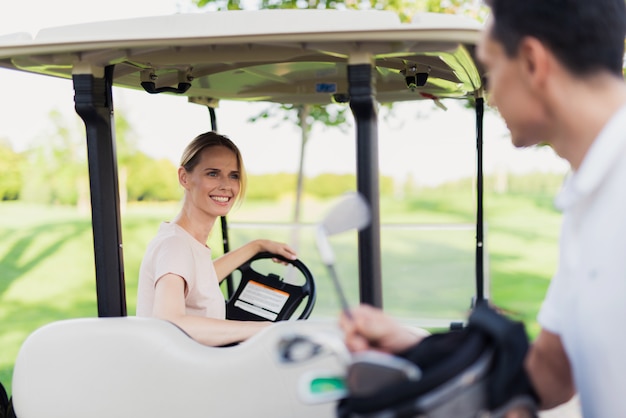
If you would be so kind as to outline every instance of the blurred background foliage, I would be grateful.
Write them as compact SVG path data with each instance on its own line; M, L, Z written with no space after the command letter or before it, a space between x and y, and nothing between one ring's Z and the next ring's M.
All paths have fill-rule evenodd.
M84 139L79 136L66 134L69 130L60 122L57 132L48 135L26 150L19 152L13 149L9 141L0 139L0 170L3 174L0 178L0 201L21 201L27 203L68 205L87 208L89 204L88 172ZM176 166L170 159L156 159L140 151L133 144L131 128L124 128L125 120L118 115L122 127L117 127L118 161L121 202L158 202L179 201L183 195L177 181ZM539 198L544 197L545 205L551 206L553 197L562 183L563 174L531 173L516 175L499 173L485 176L484 183L487 191ZM250 174L246 200L277 201L293 194L297 180L297 173ZM433 187L420 186L416 180L410 177L400 180L387 176L380 176L380 193L382 197L417 197L426 189L436 189L443 193L454 193L458 191L472 189L473 178L460 179ZM304 195L314 198L325 199L356 189L356 178L354 174L324 173L304 179Z

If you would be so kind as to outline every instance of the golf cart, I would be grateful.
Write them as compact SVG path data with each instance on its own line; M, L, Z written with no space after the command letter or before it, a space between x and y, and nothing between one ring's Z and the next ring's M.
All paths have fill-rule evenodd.
M80 318L52 323L33 333L24 344L16 361L13 383L13 404L18 418L53 416L65 417L132 416L258 416L313 417L334 416L336 404L344 393L341 381L346 366L345 353L333 342L341 339L334 321L283 321L234 348L203 347L167 321L127 316L111 86L142 90L149 94L183 95L212 109L219 100L264 101L297 104L349 103L355 119L357 156L357 189L368 207L368 223L358 225L359 298L361 302L382 306L377 114L378 103L456 98L476 104L478 178L476 240L476 305L484 301L482 190L481 183L483 88L482 70L473 56L481 25L458 16L430 14L418 15L411 24L402 24L394 13L381 11L265 10L261 11L185 14L84 24L42 30L36 36L17 34L0 37L0 67L73 80L76 110L85 123L90 179L98 309L98 318ZM298 344L304 335L317 344Z

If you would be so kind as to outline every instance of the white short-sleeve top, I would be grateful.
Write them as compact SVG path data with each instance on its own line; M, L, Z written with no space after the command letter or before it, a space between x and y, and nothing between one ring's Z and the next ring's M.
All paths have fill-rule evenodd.
M140 267L137 300L137 316L152 316L156 282L168 272L179 276L186 282L185 299L186 313L190 315L221 319L225 319L225 300L219 286L219 281L214 267L210 248L196 240L184 229L175 223L164 222L160 226L158 233L148 246Z

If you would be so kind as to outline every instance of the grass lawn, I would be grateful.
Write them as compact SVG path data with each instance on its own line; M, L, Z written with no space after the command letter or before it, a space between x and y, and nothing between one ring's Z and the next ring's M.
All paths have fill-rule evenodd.
M0 295L0 379L10 392L13 366L19 347L30 332L47 323L66 318L97 316L92 234L89 215L70 208L28 205L20 203L0 203ZM472 195L435 193L434 195L400 201L389 199L381 202L384 307L390 314L413 323L433 319L448 321L464 317L474 294L474 208ZM490 280L490 300L524 323L533 338L538 330L535 317L556 265L559 216L543 198L490 195L485 197L487 228L488 271ZM339 311L338 301L314 244L314 223L322 217L332 202L307 202L303 210L304 225L299 229L297 242L292 228L257 225L250 227L247 222L283 222L291 217L291 201L266 203L247 201L229 217L231 249L252 238L263 237L291 242L297 246L300 257L315 275L319 294L313 317L336 317ZM143 251L162 220L169 220L178 211L178 203L167 204L131 205L123 212L123 241L128 313L134 316L137 277ZM358 302L358 286L356 232L331 238L336 253L338 273L353 304ZM221 247L218 230L209 242L217 254ZM454 224L449 228L432 228L439 224Z

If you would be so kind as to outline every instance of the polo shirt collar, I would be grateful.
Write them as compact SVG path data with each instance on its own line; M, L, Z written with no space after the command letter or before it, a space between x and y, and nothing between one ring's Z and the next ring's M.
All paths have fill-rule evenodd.
M572 172L566 179L563 187L555 199L555 204L558 209L563 211L575 205L578 201L597 189L604 178L622 154L622 150L626 144L626 104L613 115L592 144L583 160L582 164L576 172Z

